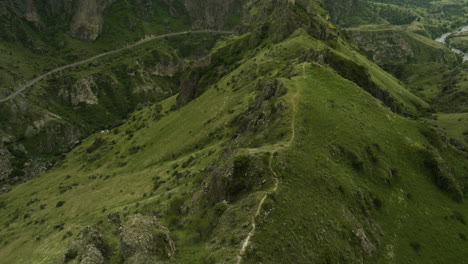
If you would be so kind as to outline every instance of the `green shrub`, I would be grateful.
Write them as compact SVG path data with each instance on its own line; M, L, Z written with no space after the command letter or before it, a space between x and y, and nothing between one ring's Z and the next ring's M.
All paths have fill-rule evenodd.
M137 145L130 147L129 152L130 155L134 155L135 154L142 149L142 147Z
M424 161L425 167L429 169L432 175L433 180L436 185L442 190L450 194L450 195L455 201L460 202L463 200L463 194L459 185L454 175L454 171L438 154L435 150L427 149L425 152L426 157Z
M224 212L228 207L228 205L226 201L221 201L223 202L220 202L216 204L215 204L214 208L215 214L219 216L220 215L224 213Z
M412 241L411 243L410 241L410 246L412 247L414 251L419 252L421 248L421 246L418 242Z
M66 253L65 254L64 258L64 262L67 263L71 261L77 257L78 255L78 251L74 249L68 249Z
M238 194L243 191L246 191L248 188L248 172L250 161L250 160L249 156L245 155L236 156L233 162L233 170L232 179L230 183L229 182L228 191L229 195L234 196Z
M92 145L86 149L87 154L88 153L91 153L95 151L102 145L106 142L106 140L102 138L98 137L99 138L96 138Z

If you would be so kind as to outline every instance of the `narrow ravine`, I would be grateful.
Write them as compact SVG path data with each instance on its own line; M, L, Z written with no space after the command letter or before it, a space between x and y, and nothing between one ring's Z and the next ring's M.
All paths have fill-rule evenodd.
M166 34L157 36L150 36L140 40L132 44L127 45L121 48L107 52L99 54L93 57L80 61L59 67L39 76L23 85L18 87L15 92L4 98L0 99L0 103L8 101L15 98L24 91L40 81L53 74L64 70L84 64L91 62L100 58L112 55L125 50L130 49L137 46L150 41L160 39L172 37L189 34L232 34L234 31L227 31L205 30L199 30L197 31L187 31L171 33Z

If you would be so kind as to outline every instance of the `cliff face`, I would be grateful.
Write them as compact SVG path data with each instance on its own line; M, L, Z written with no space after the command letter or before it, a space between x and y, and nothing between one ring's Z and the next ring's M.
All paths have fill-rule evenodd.
M24 96L0 104L0 194L9 191L13 185L29 180L45 170L60 159L60 154L67 152L79 143L81 138L88 136L91 132L100 131L118 125L127 117L127 113L137 108L173 95L178 84L179 75L185 68L183 58L178 57L176 49L166 50L163 56L156 51L148 53L144 52L144 58L135 59L129 54L129 63L116 62L111 69L102 69L98 72L88 73L82 73L75 76L66 74L54 76L42 83L44 87L43 93L45 97Z
M257 37L262 38L269 35L273 41L282 41L299 28L303 29L313 36L321 40L336 40L339 34L336 29L330 27L326 17L322 17L319 12L323 7L321 2L306 0L253 0L243 9L242 20L239 30L243 33L248 32L256 32Z
M368 2L367 4L365 0L323 0L324 3L329 12L332 19L333 23L337 24L341 26L352 26L371 23L379 23L382 19L370 9Z
M402 29L396 28L392 30L374 28L366 29L368 28L361 29L357 28L346 31L351 40L358 45L363 52L376 63L380 66L387 68L389 70L396 65L402 65L408 63L423 63L434 62L444 64L454 64L457 60L456 56L443 46L439 45L428 38L410 31L406 31Z
M118 0L46 0L41 2L30 0L5 0L0 3L1 34L3 39L16 41L23 38L29 34L28 29L32 24L34 31L38 30L48 33L54 33L58 31L68 32L72 37L85 41L94 41L102 34L104 22L104 13ZM157 5L151 0L139 0L134 2L124 4L132 9L127 13L135 12L136 20L163 19L159 17L154 17L156 8L167 7L173 17L178 17L183 13L188 13L192 21L193 28L220 28L231 27L237 23L243 0L204 1L200 0L165 0Z
M66 0L62 1L52 0L47 0L42 3L31 0L21 0L19 1L7 0L0 4L0 13L5 22L3 23L2 27L13 35L17 34L16 38L21 38L20 34L26 34L21 29L29 26L23 22L30 22L38 29L48 32L59 30L63 30L68 32L74 37L81 40L89 41L93 41L102 33L103 23L103 12L116 0ZM10 30L15 27L19 30Z
M205 0L185 0L184 4L192 19L193 27L196 28L223 28L227 23L234 22L228 20L236 20L236 17L240 12L244 1L240 0L220 0L216 1L212 0L207 1Z
M97 38L102 32L104 20L103 17L103 13L105 9L115 2L115 0L78 0L76 4L77 8L72 20L70 27L70 31L72 36L79 39L83 40L92 41L97 39Z

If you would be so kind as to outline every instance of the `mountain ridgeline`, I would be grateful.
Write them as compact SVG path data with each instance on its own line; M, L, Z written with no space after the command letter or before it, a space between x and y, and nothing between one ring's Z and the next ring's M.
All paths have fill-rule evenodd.
M4 98L32 79L57 68L100 55L104 56L54 72L0 105L0 263L94 263L98 264L203 263L462 263L466 258L468 209L464 201L468 191L468 167L467 64L443 45L434 41L438 34L463 25L463 1L267 0L125 0L11 1L0 2L0 95Z

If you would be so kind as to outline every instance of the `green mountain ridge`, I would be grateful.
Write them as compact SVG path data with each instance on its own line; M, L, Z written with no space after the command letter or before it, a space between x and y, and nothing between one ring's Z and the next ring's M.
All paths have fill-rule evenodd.
M2 112L11 115L21 108L39 106L48 111L18 111L17 124L25 125L36 120L21 115L31 113L79 125L80 130L86 137L49 170L0 196L0 263L460 263L465 260L468 230L465 218L468 213L464 200L467 190L468 155L462 144L449 139L436 125L444 124L450 137L458 137L466 129L457 120L465 116L457 111L450 116L434 112L435 103L408 88L422 79L414 77L419 70L424 78L429 74L424 69L431 63L453 73L457 91L463 92L463 66L445 48L436 45L428 38L396 27L396 31L421 46L413 61L397 62L396 66L419 65L415 70L392 75L379 67L381 60L372 61L352 43L347 31L356 30L363 34L365 27L342 30L329 21L330 2L250 0L242 8L236 35L220 37L191 35L144 44L140 47L52 78L31 89L24 97L0 106ZM28 154L15 146L45 150L36 136L5 144L17 163L26 160ZM452 94L442 91L439 98L453 102ZM52 137L54 133L41 131L40 137ZM49 149L59 154L64 152L53 145ZM110 129L92 134L103 125ZM434 54L434 59L426 60L425 54ZM382 45L381 52L390 52Z

